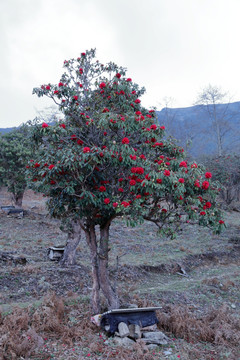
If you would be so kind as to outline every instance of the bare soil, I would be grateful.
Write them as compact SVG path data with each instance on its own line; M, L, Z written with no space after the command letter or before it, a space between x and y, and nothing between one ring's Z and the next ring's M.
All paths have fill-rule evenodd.
M45 208L45 197L28 190L24 196L23 207L27 212L23 218L14 217L0 211L0 252L7 252L15 256L24 256L28 262L24 265L17 265L10 261L0 261L0 306L1 310L0 331L0 357L7 360L14 359L57 359L61 360L82 359L204 359L240 359L238 346L240 339L240 274L239 270L240 258L240 212L225 212L226 230L220 235L213 235L206 229L183 223L181 231L174 240L159 237L153 224L147 222L137 228L128 228L122 218L112 223L111 234L110 269L113 282L117 285L122 304L135 303L141 306L154 305L163 307L158 316L160 321L159 326L171 339L169 345L149 351L140 344L131 350L117 348L111 344L105 345L105 334L99 333L99 329L91 325L89 302L91 291L91 272L89 255L84 236L77 252L77 265L69 268L60 267L59 263L50 261L47 255L49 246L66 244L67 235L59 229L59 221L50 219ZM0 189L0 205L11 205L11 198L5 189ZM170 355L165 355L165 351L170 351Z

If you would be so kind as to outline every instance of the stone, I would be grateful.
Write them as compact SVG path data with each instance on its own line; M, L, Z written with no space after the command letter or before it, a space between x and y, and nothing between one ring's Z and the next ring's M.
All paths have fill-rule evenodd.
M166 356L171 355L172 355L172 349L171 348L167 350L162 353Z
M135 339L140 339L141 337L141 330L139 325L131 324L129 326L129 337Z
M121 338L129 336L129 329L126 323L122 322L121 321L118 325L118 331Z
M154 350L159 346L156 344L151 344L147 345L148 350Z
M157 329L157 324L152 325L147 327L142 328L142 331L157 331L158 327Z
M115 336L113 339L113 343L118 346L128 347L128 348L132 347L135 343L135 341L130 339L131 338L126 337L123 337L123 338Z
M166 345L168 342L168 337L166 335L159 331L155 332L143 332L142 337L142 339L147 343L145 344L149 344Z

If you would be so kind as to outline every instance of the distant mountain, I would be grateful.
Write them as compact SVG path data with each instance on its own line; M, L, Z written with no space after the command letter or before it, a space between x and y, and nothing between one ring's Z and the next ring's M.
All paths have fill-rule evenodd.
M189 153L195 157L204 154L217 154L217 141L215 121L213 114L213 105L199 105L195 106L182 108L164 108L160 111L157 111L158 120L161 125L165 125L167 135L171 135L178 140L179 144L185 148L187 148ZM240 102L235 102L233 103L216 105L216 113L218 121L220 125L220 134L222 141L223 148L225 152L240 152ZM187 145L189 142L189 148Z
M14 130L15 129L17 128L15 127L11 127L13 128L0 128L0 133L3 134L8 133Z
M213 109L213 105L207 106L197 105L184 108L164 108L160 111L156 111L158 119L158 122L166 127L166 136L172 136L177 140L179 145L183 146L191 156L197 157L202 155L217 154L217 146L216 131L214 121L212 114ZM216 104L216 113L220 125L222 141L224 152L229 152L240 153L240 101L227 104ZM8 133L16 128L0 128L0 134Z

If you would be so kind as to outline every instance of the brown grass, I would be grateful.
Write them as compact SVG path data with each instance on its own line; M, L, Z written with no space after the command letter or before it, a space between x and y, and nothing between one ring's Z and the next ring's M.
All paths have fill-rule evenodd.
M212 309L205 315L201 317L197 317L196 315L189 311L187 307L173 306L166 307L163 311L159 312L159 326L165 330L175 334L175 336L183 338L188 341L202 341L216 344L236 346L239 345L240 339L240 319L235 317L231 312L229 308L225 305L218 309Z

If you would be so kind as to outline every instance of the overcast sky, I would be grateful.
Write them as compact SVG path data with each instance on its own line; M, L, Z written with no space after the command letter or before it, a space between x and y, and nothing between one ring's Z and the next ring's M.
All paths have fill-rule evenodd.
M209 84L216 85L229 92L233 101L240 101L240 0L71 0L0 0L0 47L1 51L0 62L1 66L0 99L0 127L13 127L34 118L39 111L53 104L48 100L32 95L32 89L44 83L57 83L63 71L62 64L65 59L74 58L87 49L97 48L97 58L102 62L112 61L129 69L127 75L140 85L146 87L147 91L142 100L144 106L164 107L163 97L174 97L173 107L184 107L192 105L201 89Z

